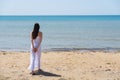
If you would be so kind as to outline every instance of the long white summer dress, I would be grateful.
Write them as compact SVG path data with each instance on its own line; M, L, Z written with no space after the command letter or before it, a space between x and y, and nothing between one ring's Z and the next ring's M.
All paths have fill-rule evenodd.
M34 52L32 48L32 43L31 46L30 54L31 52L30 57L30 64L28 68L28 69L32 71L33 70L35 69L33 68L39 68L40 70L40 64L41 50L41 45L39 45L40 41L39 43L40 39L39 38L41 37L37 36L36 39L33 40L34 47L37 48L39 46L38 50L36 51L38 52Z

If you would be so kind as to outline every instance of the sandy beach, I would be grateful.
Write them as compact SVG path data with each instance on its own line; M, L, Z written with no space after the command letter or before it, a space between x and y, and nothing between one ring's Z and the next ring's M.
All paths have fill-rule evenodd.
M30 53L24 52L9 52L1 51L0 54L0 80L120 80L120 52L91 52L93 51L88 52L70 51L66 52L62 51L44 52L42 53L41 62L41 67L43 71L41 72L37 72L37 68L36 71L35 71L37 75L33 75L35 76L29 74L30 72L27 68L29 64L29 59Z

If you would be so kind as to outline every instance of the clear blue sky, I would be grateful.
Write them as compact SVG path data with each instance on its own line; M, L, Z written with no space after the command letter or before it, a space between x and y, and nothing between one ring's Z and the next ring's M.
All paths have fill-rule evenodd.
M120 0L0 0L0 15L120 15Z

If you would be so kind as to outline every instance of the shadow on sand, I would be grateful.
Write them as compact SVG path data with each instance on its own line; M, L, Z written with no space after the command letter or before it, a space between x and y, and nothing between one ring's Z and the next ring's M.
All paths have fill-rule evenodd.
M55 74L50 72L44 71L43 70L39 71L36 70L35 73L35 75L41 75L46 76L57 77L61 77L61 75Z

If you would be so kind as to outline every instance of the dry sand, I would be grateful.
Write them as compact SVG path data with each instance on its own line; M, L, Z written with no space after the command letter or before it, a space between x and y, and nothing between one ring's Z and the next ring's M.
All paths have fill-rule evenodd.
M0 52L0 80L120 80L120 52L82 52L74 51L68 52L64 52L60 51L62 52L44 52L42 53L41 62L41 67L43 71L44 72L38 73L36 68L36 72L38 74L33 76L28 73L30 72L27 68L29 64L29 59L30 53L20 52Z

